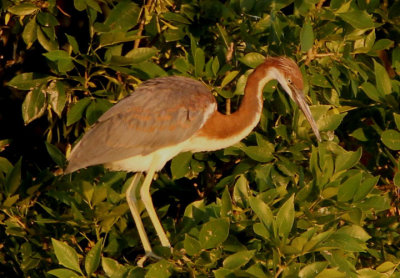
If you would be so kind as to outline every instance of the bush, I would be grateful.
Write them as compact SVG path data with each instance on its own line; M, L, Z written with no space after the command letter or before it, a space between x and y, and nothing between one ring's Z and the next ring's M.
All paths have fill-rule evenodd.
M212 1L142 1L116 0L32 1L2 0L0 8L2 13L0 76L4 80L1 95L0 192L0 274L4 276L51 277L187 277L399 277L398 188L400 184L399 163L400 137L400 47L400 1L256 1L252 0ZM322 134L323 142L317 143L305 118L274 80L266 86L263 116L257 128L242 142L226 149L208 153L183 153L174 158L158 175L152 186L152 193L157 212L174 248L173 254L161 247L146 214L142 216L151 241L162 260L149 260L143 269L135 264L144 253L125 198L125 190L133 178L131 173L106 171L102 166L89 167L71 175L61 175L71 147L98 117L117 101L130 94L141 81L160 76L175 75L190 76L205 83L216 96L221 111L233 111L238 107L247 76L267 55L293 57L301 67L313 115Z

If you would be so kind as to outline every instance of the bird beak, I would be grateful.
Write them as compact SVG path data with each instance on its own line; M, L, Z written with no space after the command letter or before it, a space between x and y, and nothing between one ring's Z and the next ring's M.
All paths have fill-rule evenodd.
M304 114L308 122L310 123L311 127L319 142L321 142L321 137L315 121L312 115L309 107L306 101L303 91L299 89L295 88L291 86L292 98L297 104L300 108Z

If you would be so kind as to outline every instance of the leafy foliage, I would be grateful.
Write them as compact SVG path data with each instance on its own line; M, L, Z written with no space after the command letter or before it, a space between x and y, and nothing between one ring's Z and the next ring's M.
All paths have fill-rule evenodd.
M400 34L400 3L396 1L255 1L251 0L147 1L112 0L36 1L2 0L0 4L2 18L0 75L6 85L0 94L2 134L0 141L0 248L1 276L58 277L210 277L399 277L398 188L400 184L399 161L400 139ZM131 173L106 171L98 165L67 176L61 174L72 145L113 103L129 94L142 81L159 76L184 75L201 80L216 96L221 110L228 113L237 109L249 73L269 55L288 55L298 61L305 79L305 90L312 104L311 110L323 137L323 142L316 143L306 119L273 81L264 88L265 103L261 123L244 141L229 148L211 153L181 153L160 172L152 187L157 212L174 248L172 254L160 246L146 213L142 215L155 250L163 259L149 262L142 269L135 264L144 253L125 200L125 191L132 179Z

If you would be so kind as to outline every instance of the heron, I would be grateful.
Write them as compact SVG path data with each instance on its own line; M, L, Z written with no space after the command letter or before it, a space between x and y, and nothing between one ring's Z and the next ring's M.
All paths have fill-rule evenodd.
M299 67L291 58L283 57L267 57L248 77L240 105L234 113L228 115L218 112L216 99L207 87L199 81L188 77L178 76L158 77L141 83L133 93L120 101L106 111L73 148L68 159L68 165L64 173L70 173L82 168L101 164L113 171L146 172L144 181L140 182L135 177L126 191L126 198L145 252L144 258L157 257L153 252L139 212L137 191L163 247L171 248L171 244L157 216L150 194L150 186L156 172L162 169L167 162L180 153L189 151L194 152L212 151L225 148L239 142L253 130L260 120L263 104L263 87L274 78L303 112L318 140L321 141L319 130L307 104L303 89L303 79Z

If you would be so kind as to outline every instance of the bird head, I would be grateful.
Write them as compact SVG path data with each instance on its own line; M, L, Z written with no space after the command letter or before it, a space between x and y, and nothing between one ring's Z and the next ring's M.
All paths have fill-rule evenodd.
M274 79L276 79L289 96L295 101L304 114L310 125L318 140L321 141L320 134L315 121L312 115L303 92L303 81L302 74L298 66L292 59L285 57L269 57L265 59L264 65L271 74Z

